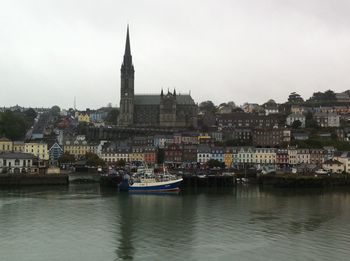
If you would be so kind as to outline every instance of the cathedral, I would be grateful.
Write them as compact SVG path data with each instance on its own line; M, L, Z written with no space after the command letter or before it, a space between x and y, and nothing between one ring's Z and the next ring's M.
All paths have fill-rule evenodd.
M145 126L154 127L194 128L197 128L197 106L191 96L187 94L176 93L176 90L164 92L162 89L160 94L154 94L138 95L134 93L134 74L135 74L130 47L129 29L128 27L127 32L125 50L123 61L121 68L120 108L120 112L118 122L120 126L145 127Z

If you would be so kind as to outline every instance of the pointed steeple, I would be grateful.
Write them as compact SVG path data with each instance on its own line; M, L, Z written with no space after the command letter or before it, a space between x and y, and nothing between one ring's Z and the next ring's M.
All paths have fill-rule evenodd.
M174 87L173 95L176 96L176 89Z
M129 25L127 25L127 32L126 41L125 50L124 57L127 56L131 56L130 44L129 29Z
M162 98L164 94L163 91L163 87L161 90L161 96Z

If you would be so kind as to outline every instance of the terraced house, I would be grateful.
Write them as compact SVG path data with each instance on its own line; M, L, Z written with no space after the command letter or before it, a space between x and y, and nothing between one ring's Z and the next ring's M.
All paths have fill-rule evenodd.
M259 164L276 164L276 149L270 148L255 148L254 153L255 158L254 163Z
M41 160L49 160L49 152L47 143L33 142L29 142L31 143L25 143L24 152L27 153L33 154L33 155Z

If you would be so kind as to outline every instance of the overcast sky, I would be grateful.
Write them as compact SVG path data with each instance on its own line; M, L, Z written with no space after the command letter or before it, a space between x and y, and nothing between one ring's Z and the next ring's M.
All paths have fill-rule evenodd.
M160 93L161 88L174 88L181 93L191 93L196 102L211 100L217 103L233 100L237 104L248 102L264 102L271 98L279 102L285 101L291 91L296 91L307 99L314 91L332 89L339 92L350 89L350 0L344 0L165 0L129 1L108 0L0 0L0 106L14 105L48 107L56 104L64 108L73 107L75 95L78 109L102 107L110 102L114 105L119 104L120 70L124 49L127 22L130 26L131 49L135 68L135 93Z

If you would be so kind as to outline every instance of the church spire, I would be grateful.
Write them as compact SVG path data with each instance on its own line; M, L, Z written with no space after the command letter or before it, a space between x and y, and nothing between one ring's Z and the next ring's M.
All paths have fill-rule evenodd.
M127 25L127 32L126 41L125 50L124 57L127 56L131 56L130 44L129 31L129 25Z
M134 71L134 67L133 67L131 51L130 44L129 28L129 24L127 27L127 33L126 37L125 50L122 67L121 69L123 72L127 72L130 74L132 74Z

